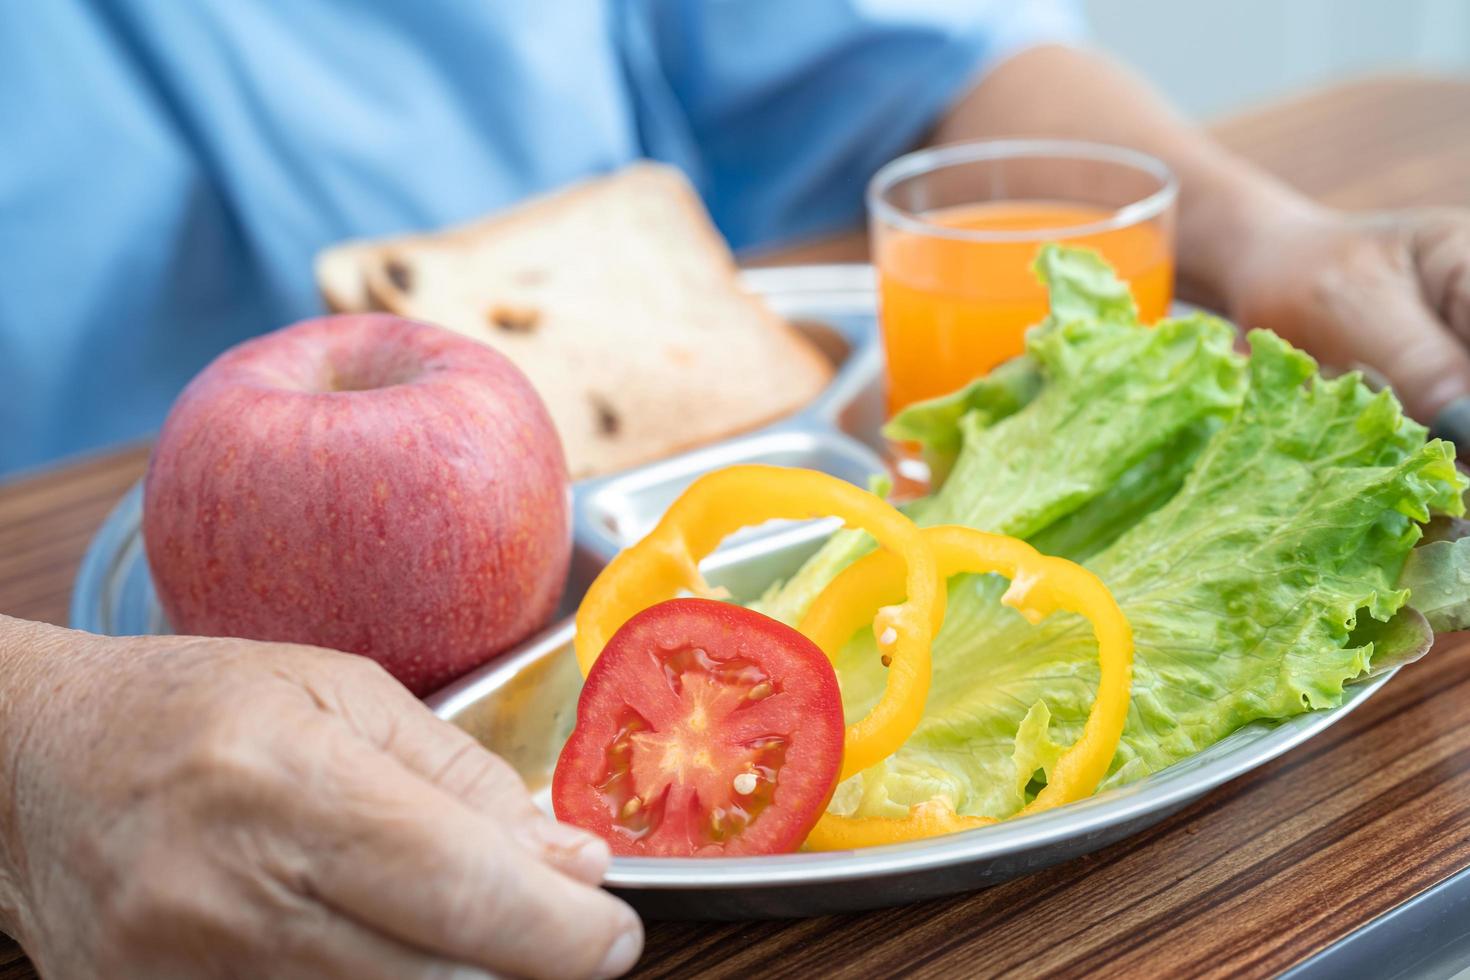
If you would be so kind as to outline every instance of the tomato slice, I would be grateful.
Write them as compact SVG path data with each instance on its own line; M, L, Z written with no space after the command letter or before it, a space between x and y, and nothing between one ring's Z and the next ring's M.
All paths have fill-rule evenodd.
M616 854L648 856L722 856L781 853L800 846L830 801L841 767L845 725L838 683L830 661L812 641L780 622L742 607L703 598L666 600L633 616L613 635L590 670L579 700L576 726L559 759L552 787L556 817L603 836Z

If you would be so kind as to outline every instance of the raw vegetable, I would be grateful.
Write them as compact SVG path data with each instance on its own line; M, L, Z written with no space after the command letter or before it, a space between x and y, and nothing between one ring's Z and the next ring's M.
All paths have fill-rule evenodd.
M812 642L789 627L739 606L705 599L675 599L639 612L616 632L589 673L578 704L577 725L558 762L553 783L553 805L558 818L600 834L618 854L668 856L763 854L791 851L802 842L826 806L837 782L844 735L840 696L831 664Z
M1414 549L1409 556L1398 584L1410 592L1415 607L1422 612L1432 628L1440 633L1470 628L1470 536L1457 539L1430 542Z
M963 412L900 415L892 430L948 453L959 438L951 472L936 493L906 508L919 525L955 523L1029 539L1041 549L1083 561L1110 588L1135 632L1133 704L1104 786L1117 786L1186 758L1255 720L1271 721L1340 703L1345 685L1372 672L1384 646L1399 659L1419 646L1416 620L1404 610L1412 590L1430 605L1431 622L1463 625L1470 554L1454 544L1407 559L1432 513L1462 514L1465 482L1455 469L1453 449L1405 417L1390 392L1373 393L1355 373L1324 381L1310 358L1269 333L1252 333L1249 358L1236 352L1230 325L1202 314L1162 322L1150 330L1135 323L1125 293L1092 253L1049 247L1037 263L1053 297L1053 314L1029 339L1028 355L1039 380L1031 397L978 403L972 389ZM997 819L1016 814L1057 776L1058 759L1082 729L1097 688L1096 645L1082 620L1061 614L1034 628L997 601L1002 588L988 577L962 576L950 582L947 618L933 646L935 681L920 725L896 755L843 783L830 809L858 817L906 817L914 806ZM872 547L862 535L843 533L759 606L793 623L840 570ZM859 716L873 700L884 673L870 637L859 634L836 659L848 715Z
M1105 775L1119 743L1128 710L1133 647L1130 626L1105 587L1092 573L1065 559L1045 556L1017 539L952 525L927 528L924 534L946 579L962 573L999 573L1011 582L999 600L1035 625L1059 610L1084 615L1096 640L1101 680L1085 724L1076 742L1056 759L1049 784L1018 815L1041 811L1091 795ZM876 550L845 570L821 593L804 619L800 630L832 656L863 622L865 610L901 598L902 567L888 552ZM806 843L813 849L835 849L907 840L995 822L990 818L958 816L943 799L917 804L901 817L848 817L825 814ZM843 767L844 777L862 768L848 762Z
M911 503L906 511L920 524L956 523L1030 539L1070 516L1069 524L1052 532L1100 546L1160 496L1156 488L1172 493L1213 430L1240 405L1246 385L1244 361L1232 351L1236 333L1227 322L1201 314L1162 322L1153 330L1124 321L1115 299L1095 281L1108 268L1091 252L1046 250L1038 264L1060 309L1080 311L1096 296L1097 317L1061 319L1056 312L1031 337L1027 357L1043 379L1028 400L996 397L948 422L946 413L931 413L925 425L914 425L913 414L931 412L932 403L923 403L900 414L885 432L931 446L963 445L947 481L937 495ZM856 532L840 532L782 589L765 597L758 607L783 621L795 623L832 576L872 546L872 540Z
M973 413L977 424L985 427L1013 414L1032 400L1042 386L1041 372L1033 358L1023 355L1002 364L950 395L914 404L890 422L884 434L899 443L913 442L920 445L933 479L940 483L947 476L963 444L959 421Z
M776 519L807 519L834 515L870 533L905 564L904 600L877 611L873 634L888 639L883 648L893 667L884 671L866 711L848 727L845 751L850 757L876 763L900 747L919 723L930 684L929 650L932 637L944 617L944 593L932 554L913 523L877 496L822 472L763 465L741 465L706 474L688 487L643 540L617 555L597 577L577 609L575 647L584 674L588 674L613 633L638 612L685 589L702 596L711 592L698 571L698 562L734 530Z

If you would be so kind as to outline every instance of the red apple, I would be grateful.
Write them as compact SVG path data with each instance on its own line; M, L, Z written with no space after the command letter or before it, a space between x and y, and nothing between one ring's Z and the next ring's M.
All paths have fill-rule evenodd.
M148 560L163 608L178 632L314 644L372 656L418 695L428 692L512 646L545 623L559 600L571 552L567 474L562 449L547 411L523 374L497 351L448 331L380 313L311 319L239 345L221 355L188 385L172 409L152 453L145 485L144 531Z

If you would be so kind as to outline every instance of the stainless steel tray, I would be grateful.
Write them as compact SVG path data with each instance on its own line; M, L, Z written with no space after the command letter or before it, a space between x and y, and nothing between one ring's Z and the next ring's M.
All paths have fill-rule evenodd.
M1198 755L1129 786L1048 813L937 839L856 851L732 859L614 859L607 883L649 916L671 918L753 918L803 916L902 904L995 884L1097 849L1155 823L1209 790L1274 758L1333 724L1378 689L1391 673L1354 687L1338 709L1303 715L1275 726L1251 725ZM872 272L867 266L814 266L750 271L745 282L834 353L842 366L828 390L802 413L762 430L623 474L579 483L574 490L575 555L563 609L569 612L590 580L613 553L642 536L681 488L701 472L744 460L819 468L859 483L883 469L881 359L876 340ZM572 726L580 679L571 650L572 622L567 619L428 699L430 707L506 758L519 770L543 806L556 757ZM111 634L168 632L149 582L140 535L141 489L128 492L99 531L82 565L73 598L70 621L77 628ZM833 522L811 522L737 534L703 565L708 579L746 600L795 570L833 528Z

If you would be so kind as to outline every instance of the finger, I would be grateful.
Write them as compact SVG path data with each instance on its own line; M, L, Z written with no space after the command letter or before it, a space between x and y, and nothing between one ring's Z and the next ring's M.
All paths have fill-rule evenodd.
M441 720L420 706L419 712L405 711L399 722L398 734L388 751L404 765L479 812L493 818L523 846L571 877L595 886L601 882L609 866L610 850L604 840L578 828L557 822L534 805L519 774L508 763L487 750L465 732Z
M500 893L500 913L495 920L500 931L491 967L527 975L612 977L625 973L635 965L643 949L643 929L636 915L620 900L595 887L572 880L520 850L512 852L508 870L512 887ZM572 944L574 953L564 965L554 959L548 962L546 953L557 943L565 950L574 931L587 936L585 945Z
M1342 364L1360 363L1375 366L1385 375L1410 414L1427 423L1447 403L1470 392L1470 357L1461 341L1436 317L1413 286L1411 275L1392 274L1391 270L1360 269L1325 284L1320 297L1327 305L1327 321L1340 327L1319 336L1317 345L1328 358Z
M603 880L610 862L610 849L600 837L554 820L534 805L519 774L504 760L490 752L463 731L424 712L419 716L405 717L391 752L406 766L476 810L497 820L520 844L567 875L595 886Z
M1470 220L1455 214L1425 221L1414 234L1411 249L1426 303L1462 342L1470 343Z
M533 977L614 975L631 967L641 950L642 929L631 909L610 895L559 873L513 842L493 819L475 811L375 752L347 747L338 770L340 791L329 794L316 820L317 832L325 837L303 856L299 887L355 919L411 945L492 970Z
M272 975L283 980L315 980L322 977L350 977L356 980L496 980L495 975L487 970L427 953L364 926L330 909L322 908L320 916L309 916L310 927L301 929L281 941Z
M537 811L537 817L526 823L516 836L522 841L522 846L560 872L575 880L594 887L599 886L606 877L611 859L611 852L608 844L602 838L573 826L559 822Z
M335 697L328 701L356 732L418 774L476 810L494 818L525 847L562 872L592 885L602 882L611 856L607 843L594 835L556 821L535 806L519 774L505 761L483 747L466 732L440 719L370 660L353 657L361 691L354 690L353 697ZM343 672L335 670L326 683L341 683Z
M1410 414L1428 424L1445 405L1470 392L1470 357L1463 346L1416 297L1410 294L1397 294L1380 308L1383 336L1363 361L1379 366Z

